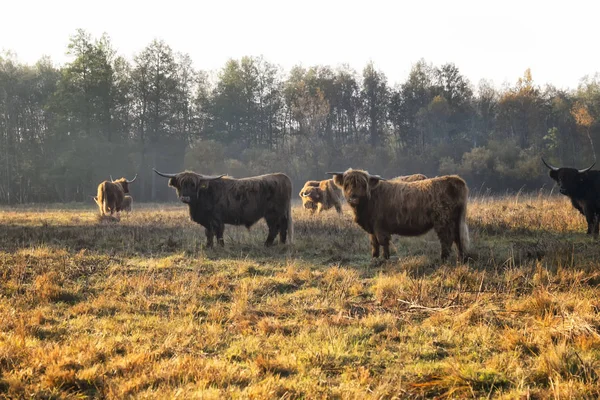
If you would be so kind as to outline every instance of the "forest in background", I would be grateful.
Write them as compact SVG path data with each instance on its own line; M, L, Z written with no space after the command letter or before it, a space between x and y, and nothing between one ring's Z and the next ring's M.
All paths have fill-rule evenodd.
M534 191L551 184L540 156L557 165L587 168L596 158L594 146L600 136L600 74L582 77L578 88L564 90L535 84L529 69L513 84L499 88L484 80L474 85L452 63L436 66L419 59L403 83L392 84L372 62L358 72L346 66L297 66L288 71L261 57L251 56L228 60L218 72L194 70L190 56L175 51L164 41L154 40L130 60L116 53L108 35L96 39L81 29L69 39L67 50L73 60L59 68L46 56L33 65L22 64L12 52L0 53L0 204L88 201L102 179L139 176L130 189L136 201L162 201L175 197L166 181L152 173L152 166L169 173L187 169L206 174L228 173L236 178L272 172L284 172L291 177L297 191L307 179L326 179L325 171L359 167L388 178L417 172L429 175L460 174L474 192Z

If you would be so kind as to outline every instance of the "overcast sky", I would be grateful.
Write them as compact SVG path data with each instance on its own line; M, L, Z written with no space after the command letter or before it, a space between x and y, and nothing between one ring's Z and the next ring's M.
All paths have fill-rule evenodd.
M0 25L0 49L15 51L22 62L33 63L43 55L49 55L58 65L70 60L65 54L69 36L81 27L98 38L105 31L121 55L131 58L155 38L162 39L174 50L190 54L197 69L212 70L221 68L227 59L262 55L269 61L280 65L287 71L294 65L337 65L345 62L360 72L370 59L385 73L392 84L404 82L412 65L421 58L436 65L452 61L475 86L484 77L499 86L505 82L513 84L529 67L537 84L551 83L560 88L576 88L581 77L600 72L600 1L484 1L368 0L364 1L310 0L162 1L104 0L100 1L32 0L4 0L0 6L3 16Z

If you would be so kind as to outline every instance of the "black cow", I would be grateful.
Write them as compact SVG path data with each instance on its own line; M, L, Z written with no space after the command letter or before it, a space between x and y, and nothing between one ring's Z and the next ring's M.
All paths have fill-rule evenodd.
M188 205L191 220L205 227L207 239L207 247L212 247L215 234L219 245L224 246L223 234L225 224L236 225L243 225L249 228L260 219L265 218L269 231L265 244L269 246L273 244L275 237L279 234L280 243L293 242L293 226L291 210L291 201L292 185L289 177L281 173L270 174L240 179L235 179L224 175L212 176L203 175L188 171L175 174L166 174L153 169L158 175L169 178L168 185L176 189L179 200Z
M587 234L593 234L597 239L599 232L600 206L600 171L590 169L595 165L595 161L590 167L584 169L578 170L574 168L558 168L550 165L542 158L543 163L550 169L549 176L558 183L560 193L570 198L572 205L584 215L588 224Z

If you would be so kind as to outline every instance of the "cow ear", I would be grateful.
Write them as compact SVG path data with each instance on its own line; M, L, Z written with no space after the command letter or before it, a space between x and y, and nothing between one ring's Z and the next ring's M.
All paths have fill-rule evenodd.
M171 177L168 182L168 186L171 187L177 188L178 186L177 178L175 177Z
M372 189L376 187L379 183L381 180L381 178L377 177L370 177L369 180L369 188Z
M204 190L208 188L209 184L210 183L206 180L201 180L198 186L198 187L200 190Z
M550 170L549 173L549 175L552 179L557 180L558 178L558 171L552 170Z
M333 175L333 181L335 185L341 188L343 188L344 176L343 174L337 174Z

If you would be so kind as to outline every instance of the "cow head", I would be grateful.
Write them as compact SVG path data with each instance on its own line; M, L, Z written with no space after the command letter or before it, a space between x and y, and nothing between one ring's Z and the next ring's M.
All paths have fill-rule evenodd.
M370 198L372 190L376 188L380 181L386 180L377 175L371 175L365 171L348 169L346 172L329 172L326 174L333 175L334 184L342 189L347 202L352 206L356 206L366 201Z
M595 161L590 167L584 169L578 170L574 168L559 168L549 165L542 157L542 161L549 169L549 176L558 183L560 193L567 196L579 196L583 188L582 185L587 176L588 171L595 165Z
M189 204L196 202L203 191L208 189L211 181L214 181L220 179L226 175L219 175L213 176L203 175L188 171L175 174L170 174L162 173L154 169L152 170L160 176L169 178L168 185L176 190L178 198L184 203Z
M112 176L110 176L112 183L119 184L122 188L124 193L127 194L129 193L128 185L132 183L136 180L137 176L137 173L132 180L127 180L127 179L123 177L119 179L116 180L116 181L112 179Z
M302 197L305 198L310 201L314 202L318 202L322 200L323 198L323 192L321 188L317 187L307 187L302 194Z

